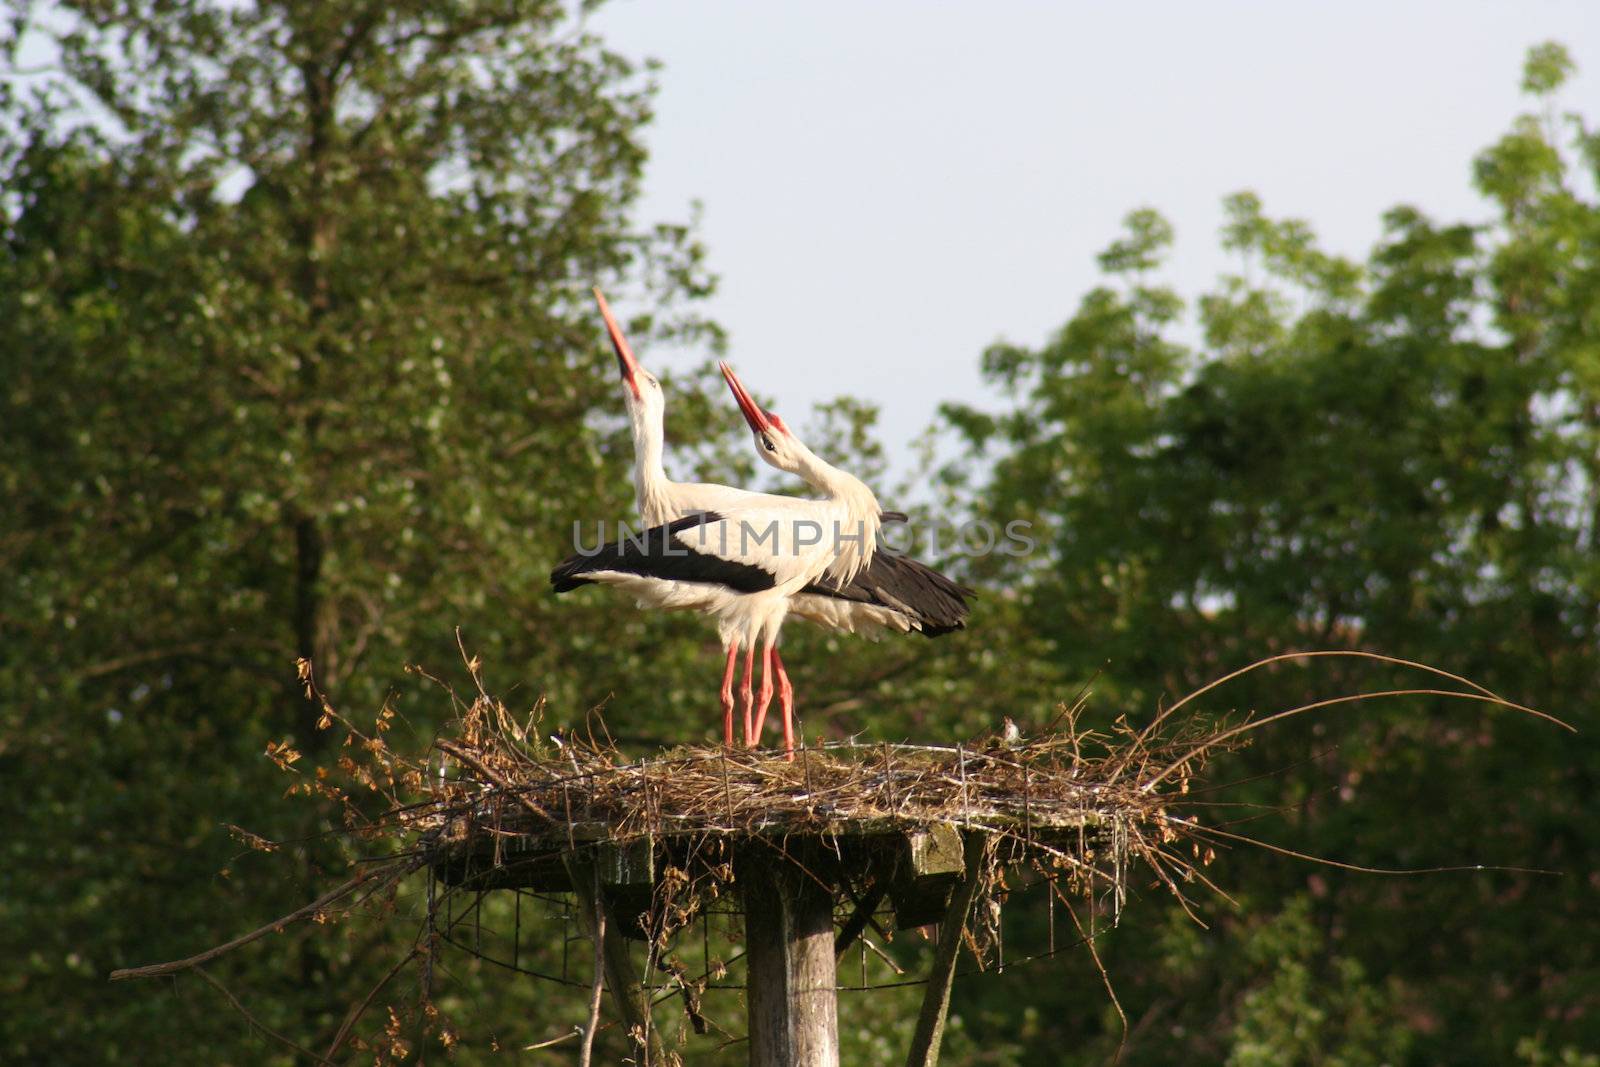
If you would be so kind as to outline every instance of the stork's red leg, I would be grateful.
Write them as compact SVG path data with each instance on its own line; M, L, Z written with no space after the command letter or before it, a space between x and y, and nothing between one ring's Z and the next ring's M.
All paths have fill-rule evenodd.
M777 648L773 647L771 651L771 659L776 672L779 691L779 699L783 717L783 731L786 759L793 761L794 738L793 734L794 704L792 685L783 664Z
M774 691L772 668L772 658L777 651L769 641L763 646L762 675L757 712L750 744L759 745L762 735L766 716Z
M746 652L741 692L743 711L745 745L748 747L754 744L753 729L753 695L752 688L754 665L754 641L746 646Z
M725 747L734 748L734 718L733 713L734 703L732 690L738 647L737 643L730 643L727 653L725 670L720 693L723 712L723 720L725 740Z

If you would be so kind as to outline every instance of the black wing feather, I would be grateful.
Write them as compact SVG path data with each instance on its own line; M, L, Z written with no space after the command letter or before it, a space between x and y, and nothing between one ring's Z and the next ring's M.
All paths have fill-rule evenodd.
M775 587L775 578L772 574L758 567L699 552L672 536L686 530L721 521L722 517L714 512L693 514L601 546L592 553L577 553L564 560L551 572L551 582L556 594L596 581L586 575L602 571L619 572L676 581L721 585L742 593L754 593Z
M812 582L802 592L890 608L904 613L917 621L924 636L933 637L964 628L965 620L970 613L969 598L975 597L975 591L909 557L893 554L880 548L866 567L862 569L848 585L841 587L827 581Z

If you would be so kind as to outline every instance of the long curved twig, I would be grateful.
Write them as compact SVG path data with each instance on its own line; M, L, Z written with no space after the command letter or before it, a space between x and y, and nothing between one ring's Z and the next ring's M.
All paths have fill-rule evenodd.
M1168 718L1191 701L1232 680L1275 663L1296 659L1338 657L1367 659L1420 670L1466 685L1484 695L1498 699L1498 695L1485 687L1466 678L1421 662L1360 650L1311 650L1282 653L1261 659L1214 680L1185 696L1170 707L1163 710L1137 735L1137 742L1143 742Z
M195 965L191 969L214 988L223 994L234 1008L254 1027L262 1033L298 1053L314 1063L328 1067L334 1067L331 1060L321 1057L267 1026L249 1012L237 997L219 981L210 975L203 967Z
M1186 831L1199 835L1212 835L1265 849L1285 856L1358 873L1397 876L1410 876L1441 873L1488 872L1531 874L1559 876L1561 872L1547 869L1476 864L1419 868L1378 868L1329 859L1279 846L1254 838L1195 823L1189 823L1172 816L1166 816L1173 823L1184 826Z
M345 1042L356 1024L382 989L408 964L419 955L420 949L414 946L411 951L394 964L381 980L372 988L362 1002L352 1008L341 1025L323 1058L331 1062Z
M590 1067L595 1036L599 1028L605 975L606 908L601 904L601 889L599 867L592 867L593 876L593 927L591 933L593 944L594 970L586 1023L584 1027L579 1056L580 1067Z
M1209 737L1172 762L1165 768L1140 785L1141 791L1147 792L1179 767L1217 745L1247 732L1294 715L1325 707L1391 696L1436 696L1470 700L1502 707L1537 717L1576 733L1576 728L1556 717L1491 694L1476 693L1426 688L1381 691L1353 694L1316 701L1247 722Z

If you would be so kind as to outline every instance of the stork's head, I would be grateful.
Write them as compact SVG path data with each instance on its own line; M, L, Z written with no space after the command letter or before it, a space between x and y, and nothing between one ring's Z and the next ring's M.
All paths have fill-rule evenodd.
M632 417L636 420L649 417L660 418L665 408L664 392L657 378L642 368L635 358L629 345L600 290L595 287L594 292L617 358L625 402Z
M763 409L756 403L727 362L719 362L719 369L733 393L741 411L754 436L758 454L770 465L789 473L799 471L808 453L803 443L799 441L777 414Z

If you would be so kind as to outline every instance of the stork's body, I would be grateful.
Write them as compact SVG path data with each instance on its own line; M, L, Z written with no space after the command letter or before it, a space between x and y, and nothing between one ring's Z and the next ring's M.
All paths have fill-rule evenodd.
M744 743L757 741L775 686L782 706L785 747L792 750L793 696L775 641L788 615L847 632L882 629L938 635L963 627L969 591L915 561L874 551L883 513L867 485L815 457L776 416L760 410L725 364L723 370L766 461L805 480L824 499L807 500L756 493L717 484L673 482L663 468L665 398L658 381L640 367L599 290L595 291L618 360L635 446L634 478L638 508L647 531L642 537L605 546L596 555L571 557L551 576L558 592L589 582L619 586L647 607L698 611L716 618L726 657L721 693L726 744L734 744L733 678L740 649L746 652L742 695ZM762 650L762 682L759 709L751 689L756 645Z
M743 741L753 744L776 688L783 710L785 747L792 751L792 689L780 660L774 663L775 643L796 594L833 574L847 588L859 564L843 563L832 530L854 530L862 524L864 504L876 514L876 503L841 491L821 501L751 493L723 512L699 512L606 545L594 553L570 556L551 575L557 593L591 582L615 586L650 608L695 610L715 618L726 652L722 691L725 744L734 744L732 681L739 651L745 652ZM758 646L762 673L759 707L755 707L750 689Z

